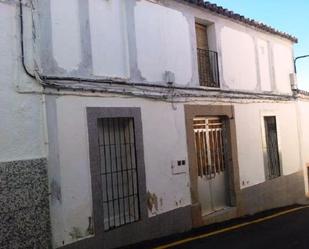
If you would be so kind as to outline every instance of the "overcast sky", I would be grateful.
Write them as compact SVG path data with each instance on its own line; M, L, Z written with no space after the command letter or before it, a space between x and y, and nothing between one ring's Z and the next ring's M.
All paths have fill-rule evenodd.
M286 32L297 37L300 41L295 46L294 54L297 56L308 54L309 56L309 0L293 0L295 1L287 0L210 0L210 2L218 4L235 12L262 22L282 31ZM309 58L305 58L297 62L299 88L304 89L309 91Z

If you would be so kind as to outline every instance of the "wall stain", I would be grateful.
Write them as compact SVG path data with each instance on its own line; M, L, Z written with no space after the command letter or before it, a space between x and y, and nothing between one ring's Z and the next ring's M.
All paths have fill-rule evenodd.
M77 240L82 238L84 237L80 228L76 227L72 227L72 231L68 234L72 237L73 240Z
M77 227L72 227L72 231L68 234L71 236L72 240L78 240L82 238L87 237L91 235L94 235L93 219L92 216L89 216L88 219L88 226L86 230L82 231L84 229L81 229ZM64 244L64 241L63 242Z
M60 204L62 201L61 187L60 186L58 182L54 179L53 179L51 183L51 200L54 201L59 201Z
M148 209L151 211L153 211L153 209L156 211L158 211L158 198L156 194L154 193L150 193L148 190L147 195L147 201Z
M86 233L87 237L89 235L93 235L94 233L94 229L92 220L93 220L91 216L89 216L88 219L89 223Z
M163 206L163 199L162 196L159 200L160 204L161 209Z

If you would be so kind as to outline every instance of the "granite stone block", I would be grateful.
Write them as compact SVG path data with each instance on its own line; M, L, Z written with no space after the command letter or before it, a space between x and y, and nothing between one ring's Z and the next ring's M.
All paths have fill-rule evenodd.
M33 159L35 160L17 161L0 163L0 218L1 222L0 231L0 249L18 249L35 248L46 249L51 248L50 220L49 207L48 179L47 176L47 163L46 159Z

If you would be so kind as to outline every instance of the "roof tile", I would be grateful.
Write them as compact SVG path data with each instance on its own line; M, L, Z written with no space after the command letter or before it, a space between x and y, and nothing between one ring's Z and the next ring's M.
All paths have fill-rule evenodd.
M199 6L208 10L227 17L244 23L273 34L280 36L289 40L296 43L299 41L296 37L289 34L285 32L282 32L276 29L261 22L256 21L253 19L247 18L241 15L222 7L207 1L199 0L182 0L182 1Z

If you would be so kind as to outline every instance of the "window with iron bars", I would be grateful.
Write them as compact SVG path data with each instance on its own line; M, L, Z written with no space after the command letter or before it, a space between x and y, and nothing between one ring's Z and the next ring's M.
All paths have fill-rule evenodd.
M134 126L134 118L120 118L102 118L98 120L98 124L100 157L101 176L102 182L103 204L104 226L104 230L108 231L118 227L138 221L140 219L140 215L137 166L135 137Z
M268 179L272 179L280 176L281 174L280 161L278 143L277 125L276 118L275 116L265 116L264 118L265 132L265 136L267 151L267 169L266 171Z

